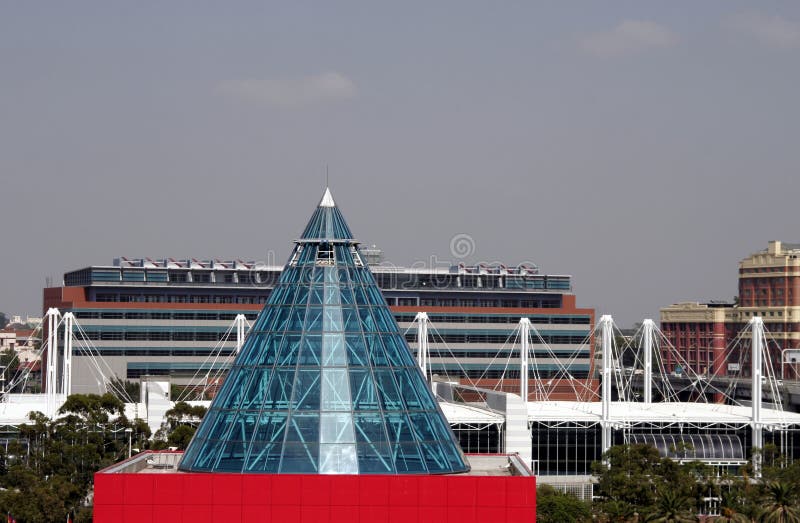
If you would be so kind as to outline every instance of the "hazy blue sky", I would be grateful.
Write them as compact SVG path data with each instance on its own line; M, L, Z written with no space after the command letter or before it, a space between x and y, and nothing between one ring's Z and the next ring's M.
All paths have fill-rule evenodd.
M798 242L800 171L800 2L743 2L727 1L617 2L0 2L0 219L4 232L0 270L0 310L12 313L39 313L45 277L125 256L266 259L272 250L281 265L323 191L325 163L330 165L332 192L357 236L365 243L377 243L394 263L451 259L450 238L470 234L477 249L467 261L535 261L545 273L572 274L579 304L613 314L622 325L657 315L658 307L679 301L730 298L736 294L737 261L773 239Z

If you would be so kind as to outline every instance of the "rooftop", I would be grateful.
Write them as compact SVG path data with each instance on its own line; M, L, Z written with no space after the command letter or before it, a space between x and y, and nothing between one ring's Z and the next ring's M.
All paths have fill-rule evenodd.
M100 471L101 474L183 474L187 473L178 469L178 465L183 455L183 451L154 451L148 450ZM516 454L466 454L471 466L470 471L451 475L483 476L531 476L532 472Z

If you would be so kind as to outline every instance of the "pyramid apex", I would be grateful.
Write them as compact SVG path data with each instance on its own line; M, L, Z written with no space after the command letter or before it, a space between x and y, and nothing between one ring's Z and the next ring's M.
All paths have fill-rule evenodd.
M336 205L334 201L330 191L327 186L322 199L319 205L321 207L335 207Z

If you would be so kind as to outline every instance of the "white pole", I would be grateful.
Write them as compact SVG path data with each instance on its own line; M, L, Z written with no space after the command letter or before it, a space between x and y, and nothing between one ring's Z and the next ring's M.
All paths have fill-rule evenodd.
M519 320L521 345L520 350L520 395L523 400L527 404L529 397L528 389L529 381L529 353L530 349L529 344L531 323L528 318L523 317Z
M602 418L601 422L602 430L602 454L610 449L612 440L610 415L611 399L612 366L613 326L613 320L611 315L603 315L600 320L601 328L602 373L601 379L602 381L601 399L602 403Z
M53 417L55 408L55 395L57 390L56 373L58 354L58 349L57 332L59 312L57 308L51 308L47 310L48 324L48 338L47 361L46 384L45 390L47 411L47 417Z
M655 325L653 319L645 319L643 323L644 351L644 380L643 384L644 390L644 402L649 405L652 401L652 364L653 338Z
M428 323L429 319L426 312L418 312L415 319L417 323L417 334L418 343L417 362L427 381L428 354L429 350L428 343Z
M756 478L761 477L761 455L759 454L763 449L763 430L761 414L762 390L762 355L763 321L762 317L757 316L752 318L750 323L752 340L751 345L751 361L752 367L751 371L752 383L751 401L752 405L752 435L753 467Z
M235 319L236 329L236 354L238 355L243 345L245 336L245 323L246 317L242 314L238 314Z
M61 391L65 398L71 394L72 373L71 363L72 365L72 353L73 333L74 315L70 312L66 312L63 317L64 319L64 335L65 341L62 374L62 389Z

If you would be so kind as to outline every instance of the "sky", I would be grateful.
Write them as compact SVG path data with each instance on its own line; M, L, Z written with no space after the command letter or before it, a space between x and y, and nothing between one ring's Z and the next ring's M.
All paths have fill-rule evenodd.
M0 290L0 312L39 314L46 277L59 284L64 272L127 257L265 260L281 265L324 191L326 166L333 195L359 240L383 248L386 259L399 265L531 261L547 274L571 274L578 304L612 316L622 326L657 316L659 308L676 302L734 298L738 260L767 246L768 240L800 241L798 199L800 179L800 3L720 1L628 2L367 2L0 2Z

